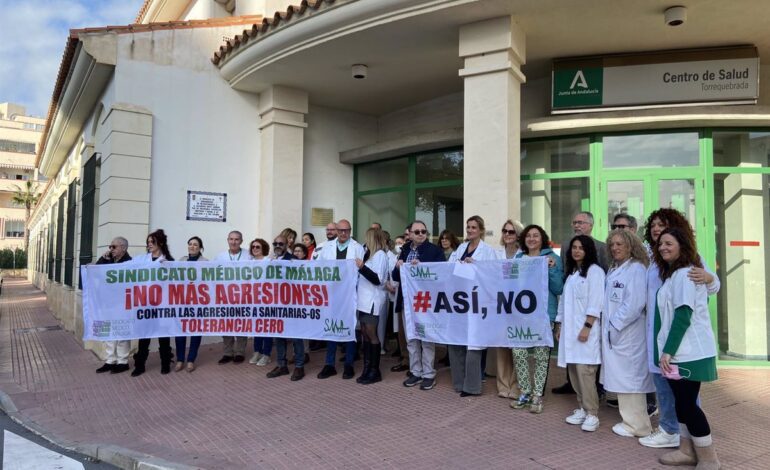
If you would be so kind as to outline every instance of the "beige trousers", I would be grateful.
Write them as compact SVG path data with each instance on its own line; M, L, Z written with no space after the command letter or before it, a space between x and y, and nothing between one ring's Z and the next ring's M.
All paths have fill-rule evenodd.
M599 400L595 378L599 366L586 364L568 364L567 368L570 379L577 396L578 405L590 415L598 416Z
M517 398L516 376L515 375L511 348L495 348L496 356L496 382L499 395L511 398Z
M630 432L639 437L643 437L649 435L652 430L650 419L647 413L646 397L646 393L617 393L620 414L622 418L624 427Z

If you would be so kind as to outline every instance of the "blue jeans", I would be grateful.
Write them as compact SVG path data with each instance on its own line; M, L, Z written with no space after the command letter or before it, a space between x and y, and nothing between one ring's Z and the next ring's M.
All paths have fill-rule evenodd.
M331 341L327 341L327 349L326 353L325 364L334 367L335 365L336 351L339 343ZM345 348L345 358L344 365L353 365L355 357L356 347L356 343L354 340L349 342L344 342Z
M262 337L258 336L253 338L253 348L254 352L258 352L264 355L268 356L271 354L273 342L273 337Z
M295 367L304 367L304 358L305 354L304 349L304 343L302 339L297 339L275 338L275 342L277 353L277 363L279 367L284 367L288 365L287 356L287 342L291 341L293 345L295 357Z
M187 358L187 362L195 362L202 339L202 336L190 336L190 346ZM186 341L187 337L183 336L179 337L175 337L176 357L177 362L185 362L185 357Z
M679 434L680 429L676 412L674 395L668 382L661 374L656 373L652 373L654 384L656 389L659 412L659 425L666 433L673 434Z

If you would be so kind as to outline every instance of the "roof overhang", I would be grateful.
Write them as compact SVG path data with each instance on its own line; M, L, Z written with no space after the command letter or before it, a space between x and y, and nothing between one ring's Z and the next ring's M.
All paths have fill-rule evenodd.
M83 127L112 76L116 61L117 39L115 34L71 36L61 65L68 65L67 71L60 70L60 74L67 73L58 95L52 102L48 126L44 135L37 164L42 174L50 178L54 177L65 161L80 135Z

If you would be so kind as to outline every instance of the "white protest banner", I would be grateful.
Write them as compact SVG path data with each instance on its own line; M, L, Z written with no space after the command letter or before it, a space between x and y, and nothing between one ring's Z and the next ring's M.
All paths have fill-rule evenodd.
M546 257L525 257L513 260L476 261L471 263L421 263L414 265L405 264L401 268L407 338L444 344L465 345L475 347L515 347L554 346L548 313L548 270Z
M147 264L131 263L82 266L83 285L84 340L110 340L178 336L264 336L341 341L355 341L357 271L354 260L346 261L264 261L215 263L211 262L168 262Z

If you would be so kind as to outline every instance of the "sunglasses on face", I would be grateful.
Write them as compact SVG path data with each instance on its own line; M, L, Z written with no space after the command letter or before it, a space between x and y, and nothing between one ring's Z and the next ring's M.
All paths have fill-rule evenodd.
M119 247L115 245L110 245L108 248L111 250L117 249Z
M251 248L253 250L257 249L261 250L261 246L259 245L252 245Z
M273 246L276 247L284 247L285 245L285 243L279 242L273 242Z
M503 229L502 232L505 235L516 235L516 231L515 230L511 230Z
M412 233L416 235L424 235L428 233L427 230L421 230L417 229L419 230L413 230Z
M623 224L612 224L611 227L612 230L619 229L625 229L629 227L629 225Z

